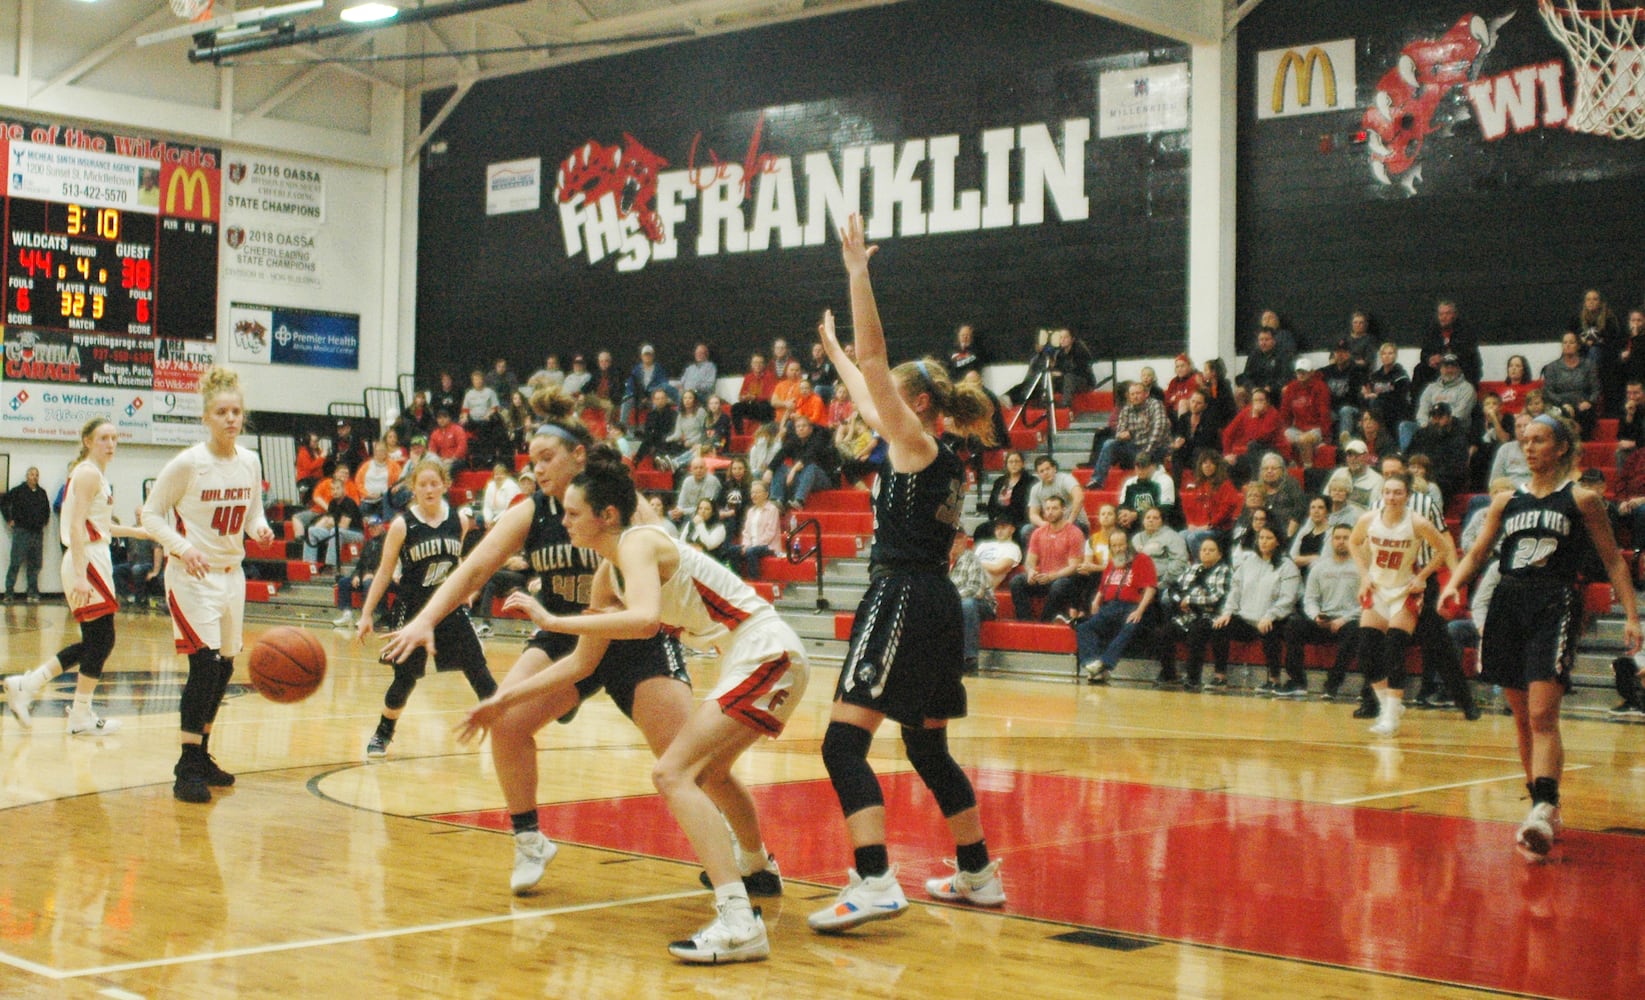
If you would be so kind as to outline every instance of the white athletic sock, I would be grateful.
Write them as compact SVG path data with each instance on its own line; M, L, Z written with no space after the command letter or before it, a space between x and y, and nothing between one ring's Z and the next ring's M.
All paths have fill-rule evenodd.
M23 685L31 694L39 692L50 680L64 672L61 665L53 658L26 672L23 676Z
M769 867L768 860L768 853L763 841L753 853L742 848L739 842L736 846L736 857L741 875L746 877L765 870Z
M751 904L745 887L740 881L715 888L716 907L723 913L739 918L746 916L750 920L752 916Z
M91 704L92 696L90 692L82 694L78 692L74 695L72 712L76 715L83 716L87 714L91 711Z

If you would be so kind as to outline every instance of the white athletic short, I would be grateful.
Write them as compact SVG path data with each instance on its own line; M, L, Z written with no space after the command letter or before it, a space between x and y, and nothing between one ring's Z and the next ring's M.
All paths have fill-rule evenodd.
M87 567L87 580L94 595L88 603L73 609L73 617L79 622L84 622L115 613L119 606L115 591L111 554L108 543L98 544L94 543L86 545ZM62 558L59 578L65 581L71 576L72 560L71 553L65 551Z
M245 579L242 567L213 567L204 578L190 577L180 559L172 558L165 568L165 580L168 604L172 620L176 651L186 655L205 649L216 649L223 658L231 658L241 650L243 642Z
M708 696L720 705L724 713L771 737L779 735L801 699L808 683L809 667L803 644L793 629L773 611L760 611L739 625L722 650L720 680Z
M1408 583L1395 587L1373 587L1370 597L1362 602L1362 607L1375 612L1387 622L1392 622L1395 616L1402 610L1408 610L1413 618L1420 616L1424 594L1421 590L1412 594Z

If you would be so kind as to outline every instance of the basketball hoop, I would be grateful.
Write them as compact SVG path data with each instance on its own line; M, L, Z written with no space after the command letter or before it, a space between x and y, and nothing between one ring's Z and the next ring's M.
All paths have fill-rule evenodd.
M176 16L182 19L195 22L206 20L212 11L214 0L169 0L170 8Z
M1620 138L1645 139L1645 51L1640 32L1645 26L1645 7L1613 9L1611 0L1558 0L1538 0L1539 13L1553 36L1565 47L1575 71L1574 104L1567 123L1571 130Z

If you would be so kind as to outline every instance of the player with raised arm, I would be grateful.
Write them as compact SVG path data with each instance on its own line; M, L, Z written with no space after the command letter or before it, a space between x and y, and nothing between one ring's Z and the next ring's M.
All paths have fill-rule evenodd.
M848 356L837 338L831 311L819 327L823 344L863 418L888 444L887 467L877 479L874 497L875 524L870 586L857 609L847 657L841 669L821 754L839 800L854 853L854 868L834 903L809 915L809 926L820 932L834 932L904 913L909 905L887 856L885 801L867 756L874 734L887 716L898 723L910 763L936 799L957 844L956 874L927 880L926 889L935 898L997 907L1006 902L997 861L990 860L972 784L949 752L947 723L966 714L962 612L957 591L947 574L947 551L961 514L965 477L964 463L938 438L938 417L946 417L950 433L991 442L993 405L979 386L952 383L940 361L918 360L891 368L867 265L878 247L866 245L861 217L853 213L842 233L842 257L849 278L856 358Z
M236 372L216 365L202 375L200 382L207 441L188 447L163 468L142 510L143 527L171 556L164 575L177 652L187 655L189 668L180 703L182 753L174 771L174 797L189 803L210 802L210 787L232 786L235 777L218 766L209 751L210 732L233 671L233 658L242 648L245 598L244 541L246 535L265 542L274 539L262 505L262 476L259 455L237 444L246 419L244 398Z
M24 729L31 728L30 705L49 681L65 671L78 668L79 676L66 728L70 735L104 736L120 729L119 720L101 718L90 705L106 661L115 646L115 614L118 609L110 545L110 537L149 537L143 530L113 523L113 490L107 478L107 469L117 449L118 428L107 418L93 418L80 429L81 450L72 464L60 521L60 538L65 550L60 571L67 601L81 632L81 640L64 648L34 669L3 679L6 702Z
M1559 716L1562 699L1568 688L1582 626L1583 606L1578 575L1591 550L1597 552L1625 618L1624 635L1628 655L1641 648L1641 631L1632 579L1617 548L1602 497L1572 480L1580 450L1578 433L1569 421L1545 413L1531 420L1520 440L1531 475L1530 483L1494 496L1477 539L1442 592L1441 603L1457 600L1461 586L1490 559L1493 545L1500 534L1500 581L1492 597L1480 648L1481 680L1501 686L1515 719L1518 746L1532 806L1516 833L1516 847L1529 860L1545 859L1562 827L1558 791L1564 762Z
M639 500L630 475L613 449L597 448L565 497L565 523L574 544L596 551L606 560L599 572L623 607L591 614L551 615L532 596L515 592L507 606L524 611L543 630L597 639L642 639L666 629L697 649L714 649L722 655L718 683L660 757L653 771L654 781L706 869L715 894L717 917L691 938L670 944L670 953L684 961L709 964L760 959L770 954L766 930L758 910L753 910L719 812L700 784L724 784L739 756L761 736L777 737L803 695L809 673L803 643L767 602L727 568L651 523L633 523ZM538 689L558 682L549 671L505 691L472 710L469 732L478 732L509 706L534 699ZM582 655L578 672L593 672L594 660Z

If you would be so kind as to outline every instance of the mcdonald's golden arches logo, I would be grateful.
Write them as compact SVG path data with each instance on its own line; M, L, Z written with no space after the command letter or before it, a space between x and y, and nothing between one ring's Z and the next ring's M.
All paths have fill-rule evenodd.
M1259 52L1257 60L1257 118L1262 119L1356 109L1355 44L1353 38L1333 41L1301 44L1286 48Z
M219 169L211 168L167 165L162 169L161 188L161 215L206 220L217 220L221 198Z

